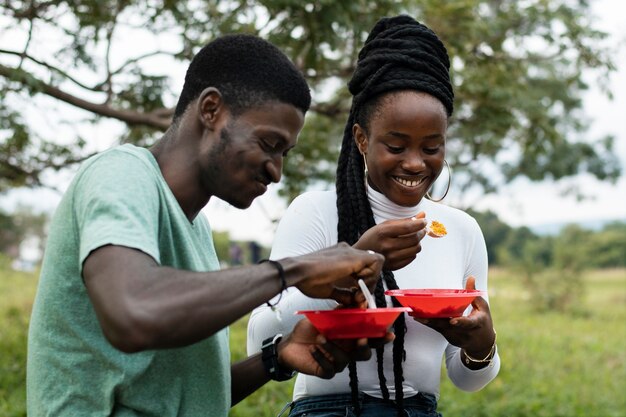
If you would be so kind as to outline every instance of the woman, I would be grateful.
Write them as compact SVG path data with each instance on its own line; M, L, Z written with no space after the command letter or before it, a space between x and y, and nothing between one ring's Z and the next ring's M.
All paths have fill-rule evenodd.
M337 170L336 191L305 193L294 200L277 229L271 258L281 258L306 253L344 241L358 248L377 251L385 256L384 272L375 293L378 306L399 305L384 294L385 289L408 288L470 288L487 289L487 257L484 239L477 222L464 212L432 201L426 194L445 167L446 128L453 109L453 92L449 74L449 59L444 45L430 29L407 16L380 19L374 27L361 51L349 88L354 98L346 126ZM344 415L383 416L388 415L437 416L441 362L444 355L449 377L461 390L472 391L481 389L497 375L500 365L491 315L486 300L480 297L473 303L470 314L460 318L423 320L400 316L394 324L395 339L392 348L378 348L370 361L350 364L349 369L329 380L300 375L296 381L290 416L325 416ZM249 320L248 349L251 354L264 338L277 332L288 332L301 317L293 314L296 310L336 308L335 302L309 299L297 291L284 294L277 307L279 316L266 306L256 309ZM427 218L444 223L449 235L436 239L426 235Z

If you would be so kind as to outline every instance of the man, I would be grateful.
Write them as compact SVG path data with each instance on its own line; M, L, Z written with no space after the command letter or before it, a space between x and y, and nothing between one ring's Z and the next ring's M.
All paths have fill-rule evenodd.
M272 183L280 180L284 156L294 147L311 100L307 84L293 64L274 46L258 38L241 34L219 38L202 49L190 64L171 128L150 150L125 144L92 158L82 166L60 204L52 223L30 327L27 378L28 414L32 417L47 415L116 416L226 416L230 407L271 379L283 380L296 370L328 378L345 367L350 359L365 359L371 354L364 341L340 346L324 341L306 319L287 336L266 341L263 359L259 354L230 367L227 326L292 285L312 297L331 298L345 304L355 303L356 292L334 285L339 281L352 288L361 277L372 287L380 274L382 255L356 250L345 244L306 256L219 271L208 222L200 212L212 196L222 199L239 208L246 208Z

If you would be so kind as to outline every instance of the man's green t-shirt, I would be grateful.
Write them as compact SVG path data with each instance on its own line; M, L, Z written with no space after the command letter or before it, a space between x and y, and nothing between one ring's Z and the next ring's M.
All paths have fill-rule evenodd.
M230 407L230 360L227 329L191 346L126 354L114 348L104 337L82 279L82 265L89 253L104 245L118 245L138 249L154 258L160 265L195 271L215 270L219 268L208 223L202 213L191 223L184 214L161 174L157 162L148 150L124 144L92 158L82 166L57 209L52 222L29 330L27 374L27 404L29 417L50 416L226 416Z

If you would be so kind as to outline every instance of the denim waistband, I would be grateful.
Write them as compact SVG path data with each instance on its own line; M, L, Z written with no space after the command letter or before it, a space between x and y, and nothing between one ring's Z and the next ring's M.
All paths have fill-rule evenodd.
M306 397L298 400L292 403L292 410L296 408L305 408L309 410L322 409L329 407L340 407L352 405L352 396L348 393L343 394L334 394ZM420 393L410 397L403 398L403 407L413 407L424 411L431 412L436 411L437 407L437 401L434 395L426 393ZM367 395L359 392L359 402L362 407L367 404L380 403L390 403L395 404L396 400L386 400Z

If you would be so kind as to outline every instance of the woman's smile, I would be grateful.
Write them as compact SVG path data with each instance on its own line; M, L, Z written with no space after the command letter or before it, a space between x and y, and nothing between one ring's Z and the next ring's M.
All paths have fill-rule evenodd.
M426 176L422 176L416 179L408 179L396 176L393 176L392 179L398 183L405 187L411 188L415 188L420 186L424 183L426 182L427 178Z

